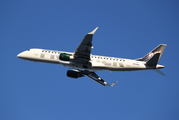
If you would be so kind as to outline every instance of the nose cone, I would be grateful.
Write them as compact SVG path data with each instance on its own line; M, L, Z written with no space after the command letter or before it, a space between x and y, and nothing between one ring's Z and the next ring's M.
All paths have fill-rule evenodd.
M19 59L21 55L20 56L21 53L20 52L17 56Z
M22 52L18 54L17 57L21 59L22 59L26 56L25 52Z
M21 59L27 60L32 56L29 55L29 51L24 51L20 53L16 56Z

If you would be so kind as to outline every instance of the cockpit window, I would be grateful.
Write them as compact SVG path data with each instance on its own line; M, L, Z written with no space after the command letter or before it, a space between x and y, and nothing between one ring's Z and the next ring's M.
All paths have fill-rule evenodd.
M30 51L30 49L26 50L29 51Z

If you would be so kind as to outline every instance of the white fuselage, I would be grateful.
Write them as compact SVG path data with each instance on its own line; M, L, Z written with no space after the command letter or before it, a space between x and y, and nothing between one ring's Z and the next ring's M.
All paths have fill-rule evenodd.
M156 69L153 67L149 67L145 65L145 62L128 59L119 58L113 57L108 57L104 56L92 55L90 56L91 60L91 66L87 68L84 68L82 63L79 64L75 62L75 63L71 61L64 61L59 59L61 53L63 53L74 54L71 52L65 52L52 50L38 49L29 49L29 50L22 52L16 56L22 59L38 62L41 62L50 63L63 65L63 66L76 69L80 69L94 71L104 70L115 71L130 71L137 70L152 69ZM156 68L162 68L162 66L161 65L157 65Z

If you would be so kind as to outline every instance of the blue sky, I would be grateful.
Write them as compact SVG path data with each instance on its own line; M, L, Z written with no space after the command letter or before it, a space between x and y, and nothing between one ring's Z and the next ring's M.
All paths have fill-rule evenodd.
M179 1L175 0L167 0L135 1L131 0L123 1L91 1L81 0L77 1L53 0L38 0L24 1L0 0L0 49L1 53L0 82L0 120L72 120L86 119L85 120L97 119L110 120L108 119L119 120L173 120L179 120L179 91L178 62L179 58L177 54L179 50ZM117 80L119 82L113 87L104 87L86 77L78 79L74 79L66 77L66 71L70 69L59 65L39 63L21 60L16 57L18 53L31 48L38 48L67 51L72 52L76 49L86 33L91 32L95 27L99 27L93 38L93 47L92 54L125 58L129 58L133 59L142 57L158 45L162 43L167 44L165 51L159 62L166 67L161 70L168 76L163 76L152 71L117 72L101 71L96 73L108 82L111 83Z

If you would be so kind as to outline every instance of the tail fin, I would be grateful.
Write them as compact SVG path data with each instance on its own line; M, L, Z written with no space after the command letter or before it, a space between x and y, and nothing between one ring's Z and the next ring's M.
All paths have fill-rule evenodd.
M161 44L158 46L146 55L142 58L136 60L139 61L145 61L146 63L146 65L152 66L156 66L162 55L167 45L165 44Z

